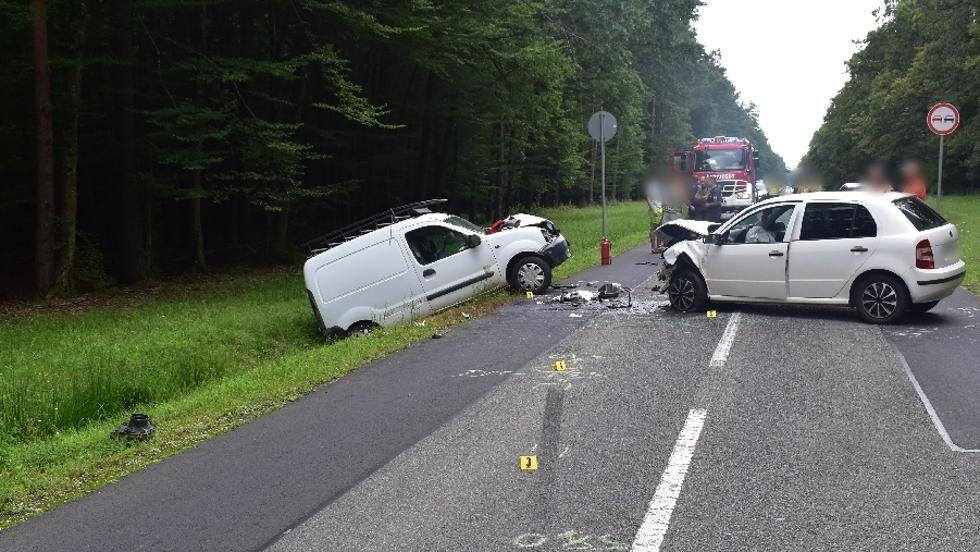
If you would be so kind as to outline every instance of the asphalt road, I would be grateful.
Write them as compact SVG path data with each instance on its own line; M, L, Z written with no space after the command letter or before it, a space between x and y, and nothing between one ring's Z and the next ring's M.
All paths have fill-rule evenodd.
M490 316L372 364L279 411L24 524L0 533L0 550L262 550L290 551L637 550L968 550L980 547L980 455L964 451L980 448L980 349L974 320L980 301L961 291L931 314L885 329L863 324L844 310L719 306L717 317L673 314L650 290L651 255L640 248L617 257L614 265L590 270L575 280L613 280L636 286L633 309L574 308L545 301L521 301ZM518 458L535 454L537 470L521 471ZM552 369L556 360L565 360L565 372Z

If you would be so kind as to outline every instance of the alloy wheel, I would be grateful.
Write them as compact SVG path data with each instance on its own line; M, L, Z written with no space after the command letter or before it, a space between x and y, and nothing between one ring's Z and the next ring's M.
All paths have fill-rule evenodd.
M689 278L681 277L681 278L673 278L668 288L668 294L673 305L680 310L685 311L689 310L694 305L696 290L694 283Z
M867 314L876 319L884 319L890 317L894 312L898 304L898 293L889 283L877 281L872 283L865 288L862 294L861 301L862 307Z

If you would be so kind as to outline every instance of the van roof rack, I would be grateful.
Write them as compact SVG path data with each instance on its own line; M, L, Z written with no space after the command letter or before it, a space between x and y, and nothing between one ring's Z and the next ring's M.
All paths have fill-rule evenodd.
M448 199L430 199L393 207L364 219L357 221L335 230L302 243L301 247L308 248L311 254L316 254L327 250L358 237L404 220L431 213L430 206L446 203Z

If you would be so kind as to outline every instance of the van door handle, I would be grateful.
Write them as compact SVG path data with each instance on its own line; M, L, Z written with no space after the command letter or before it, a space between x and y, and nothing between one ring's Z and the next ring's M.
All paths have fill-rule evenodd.
M868 248L861 246L856 246L852 248L849 250L852 252L862 253L868 251Z
M427 277L432 276L436 274L436 270L430 268L428 269L423 270L423 274L422 272L423 277Z
M771 257L780 257L785 256L783 252L776 250L774 250L769 253L770 258Z

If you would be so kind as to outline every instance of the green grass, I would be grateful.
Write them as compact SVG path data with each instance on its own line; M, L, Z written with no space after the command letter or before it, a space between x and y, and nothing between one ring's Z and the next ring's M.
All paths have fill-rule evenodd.
M970 196L943 196L941 213L948 220L956 224L960 237L961 256L967 265L967 274L963 285L975 293L980 293L980 194ZM935 199L930 197L930 204L935 208Z
M364 337L325 342L317 334L298 269L227 278L162 294L148 293L119 305L66 313L17 315L0 323L0 528L9 526L242 424L300 397L322 383L341 377L369 361L398 350L463 321L461 310L478 317L513 299L507 292L492 293L430 318L424 328L411 324L381 330ZM555 221L574 245L574 257L555 271L558 279L598 263L599 208L561 208L536 211ZM609 237L620 253L647 240L648 219L644 203L622 203L609 207ZM128 443L108 439L108 433L134 410L146 411L159 427L158 435L146 442Z

